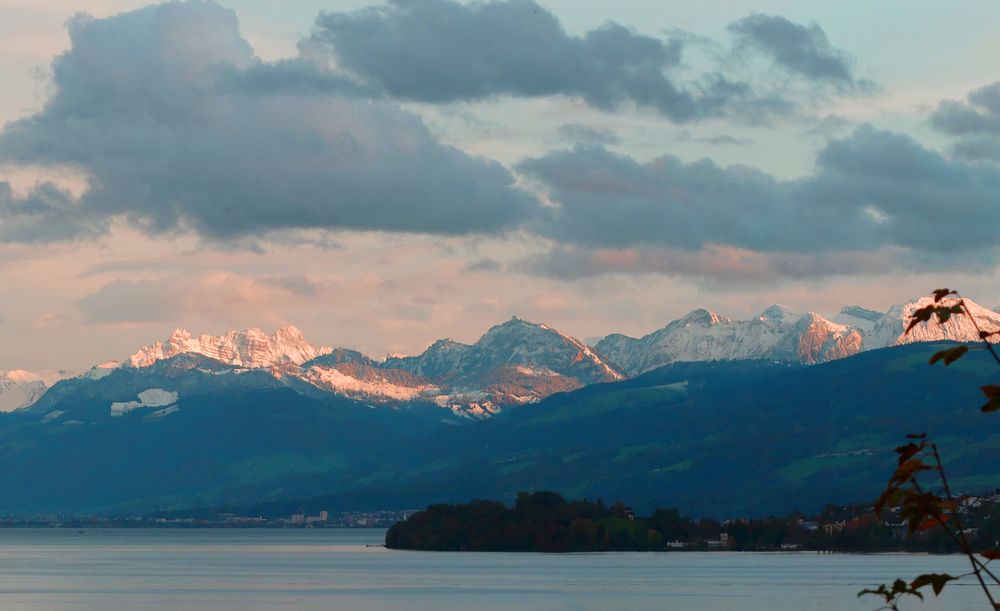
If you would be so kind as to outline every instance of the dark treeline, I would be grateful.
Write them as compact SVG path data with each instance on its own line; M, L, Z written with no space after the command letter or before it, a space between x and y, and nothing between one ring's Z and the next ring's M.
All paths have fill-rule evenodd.
M727 520L694 519L683 516L675 509L659 509L645 517L637 516L621 502L612 505L584 500L568 501L555 492L521 492L512 508L496 501L476 500L466 504L436 504L391 527L386 536L386 546L391 548L439 551L530 551L553 552L698 550L714 549L755 550L806 549L849 551L916 551L955 552L954 545L943 531L933 530L910 536L903 525L877 519L867 506L829 506L819 515ZM993 547L1000 535L1000 508L993 501L982 501L967 509L964 520L969 537L981 542L982 549Z

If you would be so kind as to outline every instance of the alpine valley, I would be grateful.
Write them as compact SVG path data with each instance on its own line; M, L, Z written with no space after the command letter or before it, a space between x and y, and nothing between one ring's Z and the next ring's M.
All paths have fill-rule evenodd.
M750 320L734 320L700 309L638 339L614 333L589 345L545 325L514 318L490 329L472 345L439 339L419 355L375 359L354 350L313 345L292 325L268 334L256 328L197 337L181 329L123 359L102 363L83 373L0 371L0 512L11 515L175 512L220 506L260 514L280 514L294 508L403 508L476 497L509 498L522 489L554 489L572 497L626 498L638 507L675 506L706 516L811 511L830 501L864 501L878 493L901 435L923 427L937 431L958 486L977 487L997 481L1000 441L972 418L953 418L940 408L976 411L978 387L995 380L995 371L980 350L947 369L927 366L928 357L945 342L978 340L976 325L963 315L902 334L910 313L929 302L923 298L879 312L851 305L830 319L774 305ZM1000 330L1000 314L967 301L980 329Z

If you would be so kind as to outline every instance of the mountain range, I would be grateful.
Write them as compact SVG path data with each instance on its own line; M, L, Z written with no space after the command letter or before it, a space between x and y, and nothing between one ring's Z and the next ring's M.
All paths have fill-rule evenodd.
M948 368L927 366L928 356L949 342L976 340L980 329L1000 329L1000 314L969 303L975 322L961 315L942 325L926 324L903 336L906 317L928 300L917 300L879 313L852 305L830 319L774 305L750 320L733 320L699 309L639 339L613 334L587 345L550 327L515 318L493 327L472 345L440 339L419 355L374 359L354 350L314 345L291 325L269 334L257 329L198 336L179 330L121 360L104 362L83 373L7 371L0 379L0 487L0 514L174 512L223 505L250 513L287 512L294 505L331 509L416 507L428 502L510 497L523 489L555 489L573 497L624 498L641 507L677 505L703 515L772 513L817 508L827 501L864 501L883 483L897 440L906 433L927 430L944 434L960 485L993 487L997 482L990 457L1000 452L989 427L980 422L978 387L996 381L996 368L980 350ZM954 418L942 405L970 411L970 418Z
M102 363L81 376L95 382L119 368L144 372L154 365L187 354L210 360L228 374L236 375L250 371L266 372L274 383L308 393L325 392L377 405L405 406L432 405L467 418L488 418L509 407L534 403L557 392L565 392L592 384L624 380L672 363L759 359L783 363L811 365L847 357L863 351L914 342L978 340L977 328L1000 329L1000 314L966 300L976 322L958 315L943 325L923 324L904 336L905 325L913 311L931 302L923 297L880 313L857 306L845 307L830 320L812 312L799 313L775 304L749 320L733 320L700 308L639 339L612 333L589 346L546 325L513 318L490 329L471 346L448 339L438 340L418 356L392 356L378 361L355 350L313 345L293 326L284 326L269 334L255 328L199 337L179 328L166 339L140 348L127 359ZM20 409L36 403L55 382L74 376L66 371L34 373L18 370L0 373L0 412ZM109 404L135 402L139 396L109 396ZM189 359L181 362L202 368Z

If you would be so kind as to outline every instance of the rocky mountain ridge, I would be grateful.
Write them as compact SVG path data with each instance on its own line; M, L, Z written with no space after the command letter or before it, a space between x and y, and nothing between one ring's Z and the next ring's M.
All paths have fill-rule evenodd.
M674 362L760 359L807 364L813 364L845 357L860 351L863 334L856 328L835 323L813 313L801 314L779 305L773 305L754 318L744 321L728 319L706 309L698 309L658 330L638 339L618 334L609 335L596 344L595 349L628 374L634 376Z
M333 348L322 346L315 346L307 341L299 329L291 325L284 325L269 335L257 327L238 331L230 331L221 336L203 335L195 337L185 329L176 329L165 341L142 347L127 360L132 367L144 367L183 353L200 354L221 362L239 367L251 368L274 367L288 365L298 365L322 355L332 352Z
M728 360L763 359L802 364L814 364L843 358L863 351L917 342L946 341L971 342L979 341L979 330L1000 330L1000 313L980 306L969 299L964 299L974 319L957 315L942 326L935 322L920 324L907 335L905 330L912 312L933 302L931 297L925 297L895 306L883 313L857 306L846 306L834 317L827 319L813 312L802 314L780 305L773 305L749 320L731 320L706 309L698 309L639 339L619 334L608 335L595 344L596 351L631 377L671 363ZM994 336L991 341L1000 341L1000 336Z

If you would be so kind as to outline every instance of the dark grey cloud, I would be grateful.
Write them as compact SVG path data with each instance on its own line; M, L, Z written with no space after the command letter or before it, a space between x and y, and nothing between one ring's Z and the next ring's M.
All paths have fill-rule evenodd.
M71 48L52 63L55 93L40 112L6 126L0 136L0 162L71 165L90 174L90 188L78 202L45 186L21 200L0 189L0 234L5 240L40 241L90 237L104 230L113 219L121 219L151 234L192 230L209 239L233 240L304 228L374 230L444 234L495 233L518 225L537 211L539 203L514 186L514 177L498 163L471 156L436 141L419 117L386 102L358 97L359 88L320 65L311 68L308 54L284 63L264 64L239 35L235 14L212 2L191 1L156 5L102 20L79 14L69 21Z
M953 148L953 153L959 157L971 160L987 160L1000 161L1000 138L985 136L983 137L971 137L963 139L956 143Z
M106 225L83 211L70 193L49 182L43 182L36 185L23 195L16 194L8 182L0 181L0 243L45 243L89 239L102 235Z
M421 2L394 0L385 5L346 13L326 13L318 18L315 38L330 44L340 66L381 87L394 97L434 103L491 98L498 95L534 97L556 95L578 96L597 108L611 110L626 102L654 108L673 120L684 121L719 112L717 96L722 94L722 87L714 91L683 90L666 73L681 63L682 44L641 35L612 22L581 37L569 35L555 16L532 0L489 1L462 5L452 0L428 0Z
M1000 161L1000 81L971 91L965 101L945 100L940 103L931 116L932 125L948 134L959 137L952 150L955 155L966 159Z
M989 134L1000 135L1000 81L975 90L968 94L966 101L962 102L953 100L942 101L931 117L934 126L947 133L954 135L980 135Z
M706 159L688 164L670 155L644 163L596 146L579 146L520 163L519 170L544 185L557 207L550 218L534 230L567 247L604 251L608 261L619 261L615 249L657 249L691 253L721 248L731 257L773 254L771 268L790 260L806 271L816 267L808 256L841 257L843 267L859 261L842 259L846 253L873 253L895 248L910 267L921 265L921 260L947 258L950 265L961 265L961 253L996 254L995 228L1000 225L1000 169L946 157L902 135L863 126L846 138L830 142L819 154L813 174L800 180L784 181L746 166L721 167ZM625 261L636 253L624 253Z
M620 143L620 138L610 129L595 127L579 123L568 123L560 126L558 130L559 137L565 141L577 143L610 145Z
M596 147L578 147L521 163L518 169L547 186L551 199L561 205L550 220L539 227L539 231L561 242L597 247L656 245L696 249L710 243L726 244L742 248L767 251L782 250L803 251L860 246L874 242L878 228L863 210L833 210L798 199L799 184L782 182L758 170L744 166L721 167L707 159L687 164L674 156L665 156L646 163ZM841 234L844 222L855 230L851 233Z
M320 15L313 38L329 45L339 65L363 81L397 98L432 103L489 99L501 95L528 97L561 95L579 98L598 109L611 111L625 104L652 109L678 124L718 116L737 116L749 122L764 122L776 116L786 116L799 104L782 93L757 91L749 82L750 75L732 75L729 65L715 65L693 78L682 75L682 56L692 36L679 33L664 39L643 35L612 21L579 37L566 32L557 17L532 0L495 0L462 4L453 0L391 0L384 6ZM831 46L819 26L799 26L781 18L756 15L733 25L733 32L747 45L753 44L771 54L778 65L807 81L836 84L839 89L861 89L865 82L854 78L847 55Z
M832 46L822 28L814 23L807 26L792 22L781 16L756 13L731 24L727 29L737 37L738 48L753 48L765 53L776 64L791 73L813 81L826 83L842 91L872 92L876 85L870 80L858 78L855 73L854 61L848 53Z
M295 58L268 63L258 62L244 69L239 69L230 64L216 67L217 79L215 87L218 91L237 94L260 95L283 95L287 94L308 95L332 95L354 97L381 97L381 93L348 76L341 74L307 59Z

